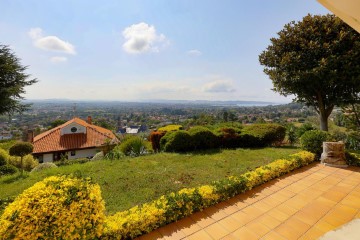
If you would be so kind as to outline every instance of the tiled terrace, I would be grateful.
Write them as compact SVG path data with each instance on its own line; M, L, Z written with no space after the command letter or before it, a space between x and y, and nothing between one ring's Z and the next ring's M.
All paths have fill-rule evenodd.
M177 222L167 225L139 238L139 240L160 239L194 239L198 240L217 239L273 239L277 240L290 239L316 239L328 232L356 218L360 218L360 168L350 167L345 169L329 167L316 163L295 171L280 178L271 181L248 192L194 214Z

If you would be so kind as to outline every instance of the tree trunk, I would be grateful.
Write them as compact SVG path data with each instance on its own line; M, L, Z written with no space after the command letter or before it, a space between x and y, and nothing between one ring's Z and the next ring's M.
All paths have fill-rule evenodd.
M321 113L321 111L319 115L320 123L320 130L324 131L328 131L328 115L327 117L325 113Z
M320 130L324 131L328 131L328 118L330 115L334 107L334 105L330 104L326 104L326 101L323 101L326 99L321 92L317 92L318 109L317 111L319 115L320 125Z

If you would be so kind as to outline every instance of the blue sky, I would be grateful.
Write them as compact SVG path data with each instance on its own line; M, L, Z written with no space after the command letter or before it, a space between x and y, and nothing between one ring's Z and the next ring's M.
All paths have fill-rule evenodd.
M292 98L284 98L271 90L272 86L271 80L263 73L263 68L258 61L258 56L270 43L269 39L282 29L285 24L293 20L300 20L307 14L327 14L327 10L315 0L276 0L272 1L256 0L226 0L222 1L206 0L142 0L121 1L63 0L0 0L0 43L10 46L25 65L29 66L28 71L32 76L38 78L39 82L27 88L26 99L62 98L84 100L123 100L127 101L151 99L195 100L243 100L289 102Z

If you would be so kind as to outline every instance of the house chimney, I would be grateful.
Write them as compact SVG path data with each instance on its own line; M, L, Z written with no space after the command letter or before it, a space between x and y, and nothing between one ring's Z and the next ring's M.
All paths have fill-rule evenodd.
M33 142L34 138L34 131L32 130L28 130L27 135L27 141L31 143Z
M92 117L90 116L88 116L87 121L88 124L92 124Z

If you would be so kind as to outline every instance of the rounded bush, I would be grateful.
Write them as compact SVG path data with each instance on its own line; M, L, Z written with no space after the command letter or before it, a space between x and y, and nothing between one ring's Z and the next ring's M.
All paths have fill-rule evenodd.
M166 152L182 152L191 151L192 149L192 142L191 144L192 139L190 135L187 131L181 130L179 130L179 131L167 133L160 141L161 149L165 151Z
M283 141L285 137L286 133L286 128L278 124L255 124L244 127L242 136L243 135L246 139L241 141L245 144L250 144L246 142L247 137L248 138L252 138L248 136L245 135L249 135L257 139L255 140L257 141L251 141L251 144L255 145L253 146L247 146L250 147L260 147L272 145L280 145Z
M305 132L312 130L316 130L315 129L312 125L311 123L306 123L302 124L299 128L296 129L296 134L299 139Z
M30 171L39 164L38 160L36 159L31 155L27 155L23 157L23 166L22 166L24 170L29 171ZM9 164L10 164L20 169L21 167L21 157L11 156L9 159Z
M321 155L323 147L323 142L332 140L331 139L331 135L327 132L319 130L312 130L305 132L301 137L300 142L301 148L307 151L311 152L315 154L319 157Z
M52 176L41 181L26 190L21 194L10 204L6 207L3 214L0 219L0 235L4 239L95 239L101 236L105 218L104 211L105 207L101 195L100 188L97 184L93 184L89 179L81 179L64 176Z
M207 128L201 126L197 126L192 128L188 131L192 139L191 144L192 142L192 148L195 150L211 149L212 148L217 147L217 138L215 134Z
M149 147L152 148L146 143L146 141L140 137L136 136L133 136L126 138L120 145L119 147L121 152L128 156L138 156L143 155L149 153L150 150Z
M5 150L0 148L0 166L3 166L7 164L8 163L9 155Z
M10 175L14 174L18 172L18 169L14 166L8 164L6 165L0 166L0 176L5 175Z
M38 165L31 170L31 172L37 172L41 171L45 169L55 168L59 167L55 164L50 162L45 162L47 163L42 163Z
M12 156L17 156L22 157L31 153L32 153L33 149L33 145L31 143L25 142L21 142L14 144L9 150L9 154Z
M227 127L223 127L215 130L215 134L217 135L219 144L221 147L228 148L235 148L240 146L240 137L241 131L239 128Z
M149 139L152 145L152 148L154 152L156 152L160 151L160 142L161 138L165 135L166 132L160 131L153 131L155 132L151 132Z

